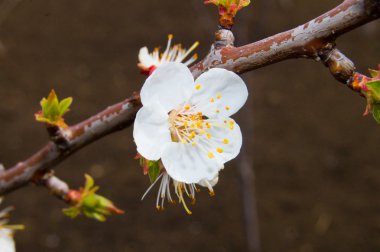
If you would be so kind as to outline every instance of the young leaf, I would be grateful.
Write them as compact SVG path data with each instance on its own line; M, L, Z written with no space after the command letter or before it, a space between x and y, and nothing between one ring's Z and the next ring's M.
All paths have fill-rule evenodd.
M64 99L60 102L54 90L53 91L52 89L47 98L43 98L40 103L42 110L34 115L37 121L46 123L50 125L53 125L64 128L68 127L65 123L63 117L63 115L69 111L69 108L72 103L72 99L71 97Z
M93 218L99 221L105 221L107 216L114 214L123 214L124 212L116 207L113 202L102 196L95 193L100 187L94 186L94 181L92 177L86 174L85 177L85 187L78 190L72 190L68 195L67 193L68 200L72 202L73 206L67 209L63 209L63 213L69 217L74 218L83 213L86 217Z
M371 69L367 70L369 71L371 77L374 78L378 76L379 76L379 71Z
M373 106L372 113L374 118L377 122L378 123L380 124L380 104L374 104Z
M148 161L149 170L148 171L149 178L151 183L152 183L156 180L160 173L160 170L159 161Z
M74 98L69 97L64 99L59 103L59 116L62 116L69 111L69 108L72 103L73 99Z
M376 81L371 81L366 83L366 84L368 88L368 89L372 91L372 95L374 99L378 102L380 102L380 80L374 80Z

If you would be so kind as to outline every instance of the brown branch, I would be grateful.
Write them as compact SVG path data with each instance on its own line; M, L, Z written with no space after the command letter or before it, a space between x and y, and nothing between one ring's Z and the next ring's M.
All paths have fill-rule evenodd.
M36 173L32 179L32 182L36 184L37 185L46 187L50 192L53 195L60 199L65 201L66 203L70 203L68 196L70 189L67 183L55 176L53 171L49 171L38 173Z
M335 58L327 55L334 56L338 51L333 52L335 39L341 35L373 20L380 17L380 0L346 0L340 5L323 15L307 23L289 31L281 33L260 41L240 47L233 47L233 34L227 30L217 32L216 41L208 55L200 62L192 67L193 76L197 77L203 72L212 67L219 67L242 73L287 59L303 57L319 60L323 56L327 57L322 59L332 70L334 65L328 62ZM10 192L31 182L35 174L49 170L86 145L104 136L124 128L132 124L136 113L141 106L138 94L132 97L108 108L102 112L76 125L62 131L62 136L67 140L63 146L50 142L40 150L28 159L7 170L0 173L0 195Z
M229 46L217 49L213 48L206 58L192 67L194 76L198 76L207 69L214 67L224 68L239 73L243 73L249 71L288 59L297 58L306 58L319 60L319 51L324 49L329 44L333 44L337 38L347 32L378 18L380 15L380 0L345 0L342 4L322 15L306 23L288 31L275 35L257 42L238 47Z
M0 172L0 195L14 190L27 184L32 181L34 176L38 173L44 172L58 164L75 152L83 147L104 136L122 129L130 125L134 120L135 114L141 106L138 94L135 95L115 105L109 107L98 114L78 124L61 131L67 143L63 149L62 145L58 145L51 141L35 154L25 161L19 163L15 166L7 170Z

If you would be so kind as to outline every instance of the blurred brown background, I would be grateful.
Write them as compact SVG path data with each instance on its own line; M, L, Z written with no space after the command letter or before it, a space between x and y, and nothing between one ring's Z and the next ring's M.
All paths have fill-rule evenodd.
M380 127L370 118L361 118L366 102L333 79L321 63L300 59L283 62L243 75L251 92L246 108L237 115L244 135L244 147L253 161L262 247L262 251L332 252L363 251L380 251L380 199L379 139ZM134 91L139 89L144 80L136 68L138 49L145 45L151 48L158 45L165 46L167 34L173 33L175 41L189 47L196 39L202 43L197 52L202 56L206 54L216 29L216 8L202 5L202 0L181 1L160 0L119 1L83 0L50 1L44 0L0 0L0 161L8 167L25 158L46 143L47 136L43 127L34 121L33 115L39 108L39 100L54 88L60 97L73 96L75 100L72 111L67 117L67 122L73 124L127 97ZM112 216L105 224L81 217L73 221L62 215L61 210L66 205L50 196L45 189L32 186L19 190L8 196L4 205L17 205L11 222L25 224L28 229L16 235L19 252L144 251L246 251L240 183L238 172L239 159L228 164L216 188L216 197L210 198L204 189L198 196L197 204L191 207L194 215L188 216L180 206L168 206L164 212L157 212L154 206L156 188L144 201L139 200L150 183L134 160L135 149L130 128L99 141L84 149L57 167L57 173L74 187L83 185L83 173L91 173L101 187L101 193L109 197L127 212L124 216ZM238 17L235 32L238 45L259 39L293 27L317 16L341 2L337 0L257 0ZM361 72L380 63L380 22L374 22L339 39L339 46L357 65Z

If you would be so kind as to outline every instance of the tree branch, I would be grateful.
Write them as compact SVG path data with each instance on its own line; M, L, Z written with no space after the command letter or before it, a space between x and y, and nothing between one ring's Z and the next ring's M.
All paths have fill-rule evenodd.
M63 149L63 145L58 145L51 141L35 154L25 161L19 163L10 169L0 172L0 195L7 193L25 185L32 181L35 174L43 172L53 167L83 147L104 136L122 129L133 123L135 115L141 106L139 96L136 94L124 101L109 107L98 114L74 126L61 130L61 134L67 139Z
M336 39L343 34L380 17L380 0L345 0L342 4L322 15L306 23L288 31L281 33L275 35L257 42L238 47L229 46L221 48L213 48L207 56L201 61L192 67L194 76L198 76L207 69L215 67L224 68L238 73L242 73L259 68L288 59L297 58L306 58L320 60L320 51L325 49L325 46L334 45Z
M36 185L43 186L47 188L50 192L53 195L60 199L65 201L66 203L70 203L70 201L68 197L67 197L70 191L70 189L67 183L55 176L54 175L54 171L49 170L49 171L39 173L35 174L32 180Z
M344 58L335 48L335 39L341 35L373 20L380 17L380 0L346 0L340 5L321 16L309 22L294 29L281 33L260 41L239 47L233 47L233 35L231 31L222 29L216 33L216 41L212 47L210 53L201 61L191 68L195 78L209 68L218 67L228 69L238 73L242 73L287 59L303 57L318 60L322 59L325 64L331 69L335 77L342 81L348 82L354 70L353 64L339 64L347 67L343 74L339 72L341 68L334 68L334 63L339 63L339 59ZM58 139L62 140L62 136L67 140L62 144L57 144L51 141L40 150L28 159L5 171L0 172L0 195L10 192L31 182L35 174L50 169L83 147L102 137L131 125L137 112L141 106L139 97L136 93L134 96L122 102L112 106L100 113L76 125L61 131Z

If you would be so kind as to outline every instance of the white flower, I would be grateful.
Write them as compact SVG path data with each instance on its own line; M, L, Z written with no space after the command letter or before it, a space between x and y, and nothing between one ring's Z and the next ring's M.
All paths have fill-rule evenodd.
M150 75L156 68L165 63L169 62L173 62L184 63L185 65L189 65L194 62L197 58L197 54L195 54L190 58L186 61L184 61L189 55L199 44L199 42L195 42L188 50L182 48L181 44L177 44L171 47L171 43L173 36L171 33L168 37L168 41L167 46L165 50L161 55L159 48L155 48L153 52L149 54L147 47L141 48L138 56L139 60L138 66L142 71L142 72Z
M195 199L196 184L210 188L210 194L213 194L213 186L217 183L219 171L224 168L224 164L237 156L242 144L242 135L239 127L230 116L236 113L245 103L248 95L246 85L240 77L231 71L215 68L204 73L194 81L191 71L182 63L167 63L158 68L145 82L140 93L143 106L136 115L133 134L137 147L137 151L147 160L161 160L165 170L159 177L162 178L157 200L157 208L163 207L164 200L172 201L169 188L170 179L172 179L177 196L189 214L182 195L187 194L191 199ZM159 203L161 197L161 207Z
M1 211L0 212L0 251L3 252L15 252L15 243L13 238L13 234L14 230L13 230L12 226L7 227L7 219L8 215L11 210L11 208L7 208ZM0 204L2 200L2 198L1 197L0 200Z
M0 251L3 252L15 252L15 243L13 239L13 231L9 229L0 227Z

